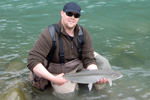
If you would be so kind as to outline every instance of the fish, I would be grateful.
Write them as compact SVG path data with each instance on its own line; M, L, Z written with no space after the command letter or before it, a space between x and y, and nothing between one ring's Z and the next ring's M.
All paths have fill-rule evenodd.
M108 81L111 88L112 84L112 81L115 80L119 79L120 78L124 76L119 72L111 69L101 69L93 70L85 69L81 71L76 73L67 73L62 77L65 78L67 80L68 80L75 83L88 84L89 91L91 91L93 84L93 83L97 83L97 80L100 80L102 78L106 78Z

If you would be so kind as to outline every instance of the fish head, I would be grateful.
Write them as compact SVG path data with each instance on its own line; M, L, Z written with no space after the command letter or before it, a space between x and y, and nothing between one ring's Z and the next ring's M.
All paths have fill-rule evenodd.
M110 87L112 86L112 80L116 80L124 76L119 72L113 71L112 72L110 75L111 75L108 79Z
M111 80L115 80L120 78L124 76L119 72L115 72L116 73L113 73L111 78L113 79Z

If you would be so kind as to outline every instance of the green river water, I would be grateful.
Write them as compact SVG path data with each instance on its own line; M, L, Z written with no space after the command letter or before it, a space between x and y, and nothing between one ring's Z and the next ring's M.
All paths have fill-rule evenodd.
M150 100L150 67L149 69L150 61L150 0L74 0L82 7L82 16L80 17L79 24L85 27L90 33L92 38L95 51L108 59L113 69L119 71L124 75L120 80L114 81L112 87L106 85L104 90L98 91L93 88L89 93L87 86L79 86L81 87L77 95L76 100ZM29 82L29 71L26 66L28 54L34 43L38 38L41 33L47 26L58 22L61 18L60 13L65 3L72 1L73 0L0 0L0 100L53 100L57 98L52 95L52 89L50 88L43 92L38 91L32 87Z

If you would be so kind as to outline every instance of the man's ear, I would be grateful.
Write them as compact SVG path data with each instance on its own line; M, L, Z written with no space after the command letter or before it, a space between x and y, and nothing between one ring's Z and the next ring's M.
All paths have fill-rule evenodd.
M61 13L61 18L65 12L62 10Z

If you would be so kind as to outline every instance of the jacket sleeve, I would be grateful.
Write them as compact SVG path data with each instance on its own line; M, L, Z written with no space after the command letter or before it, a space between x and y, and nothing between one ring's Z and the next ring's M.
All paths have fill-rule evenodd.
M48 54L50 50L52 43L52 39L48 29L47 27L46 29L44 29L42 33L39 37L39 38L34 44L33 48L30 50L29 55L27 59L28 61L27 66L32 72L33 70L33 69L37 64L42 63L43 63L44 59L46 59L46 57Z
M82 47L82 59L83 65L86 69L90 64L96 64L97 66L96 60L94 56L94 52L92 39L89 33L86 29L82 27L83 31L84 39L84 43Z

